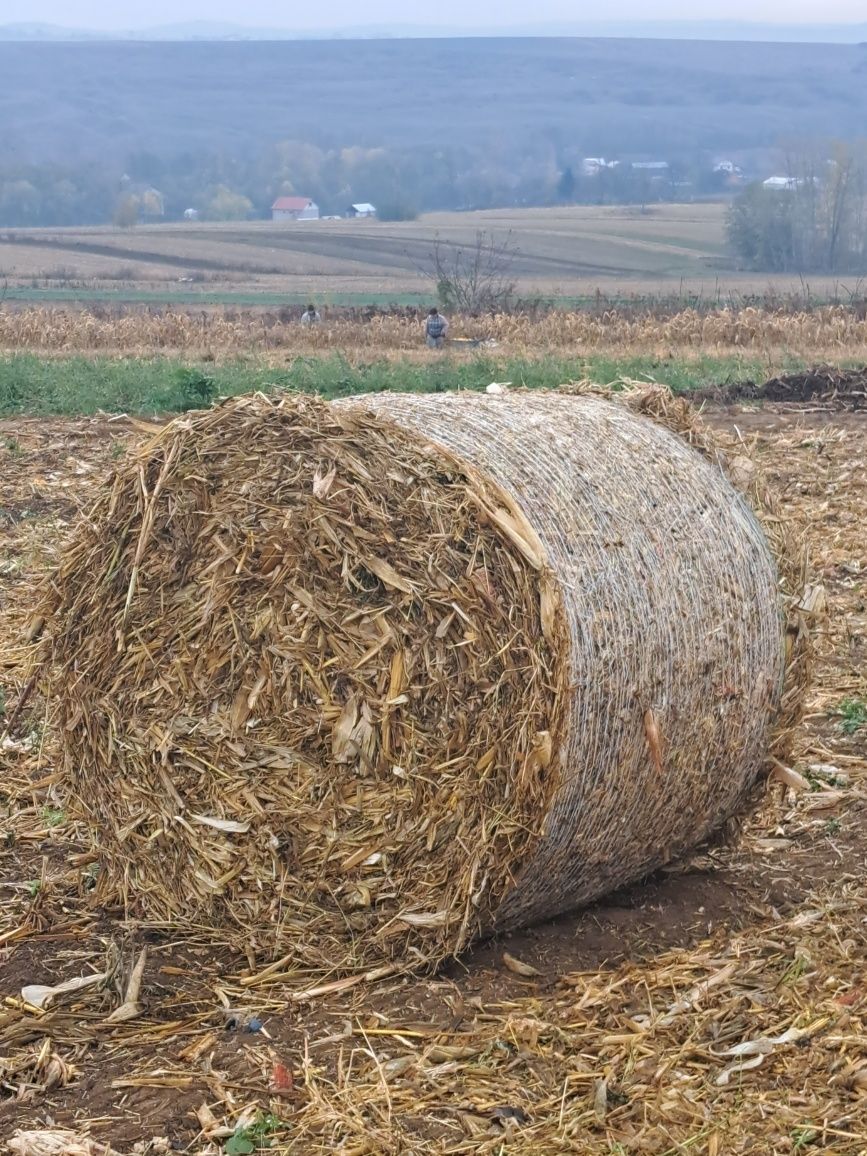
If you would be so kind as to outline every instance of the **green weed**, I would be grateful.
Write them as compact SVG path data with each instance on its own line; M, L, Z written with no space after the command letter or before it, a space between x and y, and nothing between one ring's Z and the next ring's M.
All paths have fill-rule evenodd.
M779 981L777 986L782 986L796 983L806 972L809 966L809 962L801 955L795 955L795 957L783 973Z
M500 358L485 353L469 359L443 356L420 362L381 359L354 364L341 355L296 358L287 366L273 367L249 359L205 366L169 358L121 358L77 356L57 359L22 353L0 357L0 416L86 415L101 411L147 414L180 412L210 404L216 397L276 389L317 394L325 398L389 391L430 393L451 390L482 390L492 381L509 381L517 388L555 388L563 383L588 378L604 384L623 378L663 382L679 392L745 379L764 380L770 367L760 359L740 356L684 358L588 356L535 356ZM802 368L804 363L793 357L772 367L775 373Z
M820 1137L819 1131L811 1127L806 1126L796 1128L792 1134L792 1153L798 1153L803 1152L807 1147L815 1143Z
M176 383L177 395L180 401L178 408L183 411L198 408L205 408L218 396L219 388L214 378L193 367L182 367L176 371Z
M836 713L842 719L840 727L844 734L851 736L867 725L867 702L860 699L852 698L841 701Z
M271 1113L263 1113L258 1119L248 1126L239 1129L224 1143L224 1153L228 1156L248 1156L258 1150L271 1147L271 1136L285 1126L282 1120Z

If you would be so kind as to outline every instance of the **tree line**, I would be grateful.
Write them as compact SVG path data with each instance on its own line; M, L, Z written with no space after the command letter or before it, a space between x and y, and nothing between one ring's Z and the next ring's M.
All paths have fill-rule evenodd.
M753 184L734 200L727 219L728 243L740 266L762 272L867 274L867 142L852 143L826 142L791 148L787 153L783 187L768 187L763 183Z
M727 223L728 248L739 267L766 272L807 273L867 273L867 141L800 143L783 147L781 166L787 186L775 189L758 182L732 194L727 173L715 170L708 154L686 154L670 158L664 171L650 171L624 164L585 173L580 155L542 136L517 150L502 140L492 141L486 150L458 147L440 149L324 148L299 140L284 141L241 155L203 151L166 155L142 151L130 155L123 166L99 165L88 160L75 165L27 164L0 158L0 228L101 224L134 225L141 221L178 220L191 207L202 220L224 221L268 218L273 200L282 195L306 195L316 200L324 214L342 214L353 201L373 201L383 219L410 219L421 211L557 204L647 204L726 194L732 198Z
M75 165L23 164L0 158L0 227L84 225L112 222L124 226L156 219L181 220L186 209L194 209L202 220L241 220L267 217L275 197L294 194L312 197L326 214L342 214L351 203L364 200L376 204L381 217L400 219L425 211L574 203L632 204L675 200L687 190L700 194L718 193L723 186L705 154L671 158L664 175L652 175L625 164L590 177L582 172L578 150L564 148L542 134L534 143L494 140L483 150L467 146L445 146L441 149L325 148L303 141L287 140L242 155L188 151L167 155L142 151L130 155L123 166L85 161Z

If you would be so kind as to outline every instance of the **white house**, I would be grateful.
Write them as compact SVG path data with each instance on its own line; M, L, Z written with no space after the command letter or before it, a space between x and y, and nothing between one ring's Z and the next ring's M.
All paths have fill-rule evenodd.
M347 211L347 216L351 218L372 218L376 216L376 210L375 206L369 203L359 203L350 205Z
M618 162L612 162L608 161L603 157L587 157L582 159L581 166L581 174L588 177L598 176L602 170L615 168Z
M309 197L284 196L276 198L272 206L272 221L287 221L318 220L320 216L318 205Z
M781 191L793 191L800 187L803 182L797 178L781 176L772 176L763 181L763 187L770 190Z
M740 166L728 159L722 159L714 162L712 170L714 176L718 178L724 186L731 189L741 188L745 182L744 172Z

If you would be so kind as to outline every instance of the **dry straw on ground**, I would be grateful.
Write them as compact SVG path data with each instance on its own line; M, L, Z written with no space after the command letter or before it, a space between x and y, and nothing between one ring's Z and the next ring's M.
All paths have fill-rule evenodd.
M536 1156L540 1153L647 1156L813 1153L862 1156L867 1152L867 1008L863 961L867 948L865 730L847 735L836 712L842 700L867 699L864 507L865 423L853 415L770 405L707 416L727 445L769 472L789 520L813 525L813 561L827 588L829 616L816 631L816 675L793 758L803 782L795 791L772 782L739 847L716 849L575 916L487 947L437 977L388 980L286 1008L292 986L218 945L107 920L89 907L86 883L93 871L82 825L73 822L56 759L60 741L33 695L13 733L15 751L0 746L0 988L0 1136L7 1141L52 1127L85 1135L126 1155L170 1149L220 1156L227 1136L256 1110L278 1116L269 1151L310 1156L352 1152L369 1156ZM13 705L27 680L18 627L32 606L32 587L53 558L75 506L95 499L115 441L142 440L133 422L102 419L6 422L2 434L17 438L20 450L0 449L0 540L2 547L0 678ZM21 998L21 986L106 971L108 939L115 950L116 982L71 993L40 1013ZM124 998L126 977L145 943L150 947L139 1020L106 1022ZM225 1004L261 1018L270 1037L225 1029ZM272 1094L275 1055L294 1072L294 1097ZM501 962L504 948L543 973L524 979ZM35 898L27 880L42 880ZM70 1083L55 1081L62 1064Z
M309 399L252 397L176 420L120 470L54 573L50 627L56 716L64 731L64 767L104 860L96 897L157 920L234 924L282 955L281 968L403 969L450 955L487 927L518 925L590 899L694 846L735 812L759 775L779 708L786 666L776 565L750 508L716 466L664 427L673 424L699 437L691 422L659 393L632 395L626 405L590 395L390 396L329 406ZM798 649L784 711L788 723L797 701Z

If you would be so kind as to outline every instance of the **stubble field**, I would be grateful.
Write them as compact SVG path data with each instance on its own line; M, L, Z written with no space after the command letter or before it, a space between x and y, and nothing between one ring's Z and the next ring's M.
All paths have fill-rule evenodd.
M780 768L734 846L706 850L583 912L492 942L435 975L381 982L284 973L254 942L227 933L223 942L138 923L89 903L98 863L57 768L61 740L38 693L28 694L28 626L37 585L112 470L168 411L202 403L219 393L280 384L336 395L361 389L481 387L517 369L533 384L643 374L689 389L824 360L867 361L867 324L857 309L765 309L664 315L588 312L537 318L455 319L455 336L494 343L437 354L419 347L417 317L369 313L332 317L312 333L276 315L9 311L0 314L0 399L0 930L0 1145L22 1130L66 1130L127 1156L176 1150L230 1156L262 1149L302 1154L516 1154L778 1156L814 1151L844 1156L867 1154L867 991L862 964L867 946L867 537L867 436L862 391L834 399L832 387L804 404L740 401L732 393L705 405L705 417L721 437L768 472L787 518L807 529L816 654L813 683L789 768ZM101 976L40 1010L24 986Z
M436 236L446 247L471 244L479 229L517 248L513 273L521 295L585 299L599 292L613 297L666 294L716 299L764 293L770 284L780 294L805 291L800 278L738 272L725 252L725 204L680 205L652 204L646 207L590 206L427 214L417 221L391 223L372 220L348 221L147 224L126 230L109 227L6 230L0 236L0 271L9 299L61 298L210 304L216 302L271 305L312 296L319 302L426 300L435 288L423 275ZM854 279L816 278L809 287L820 298L855 290Z
M300 324L300 307L277 310L217 308L204 311L181 308L20 306L0 310L0 416L17 414L160 413L251 390L278 387L333 397L382 390L435 391L484 388L493 381L534 388L585 380L607 383L623 378L668 384L677 391L762 380L823 363L849 368L867 363L867 313L862 302L821 306L798 299L764 298L754 306L690 307L666 300L611 307L604 302L579 310L546 310L490 316L452 316L448 343L444 350L426 349L419 307L322 307L322 323L308 329Z

